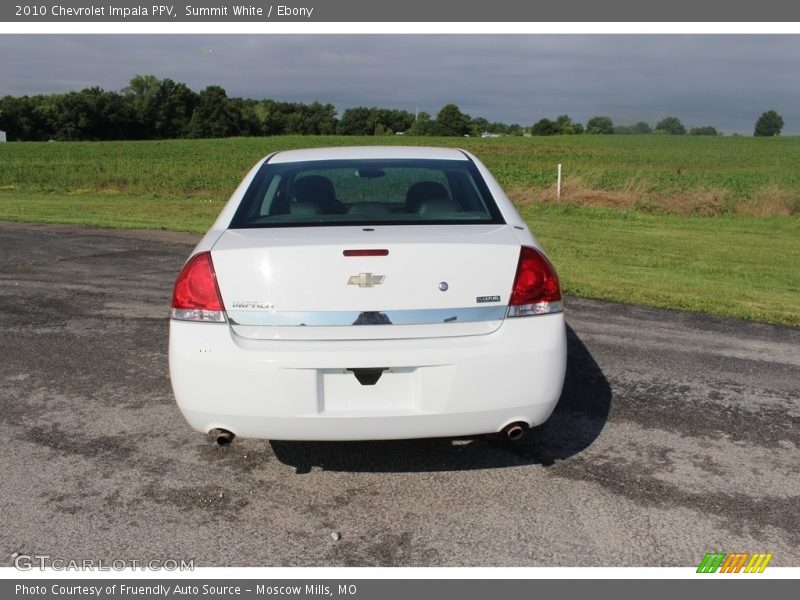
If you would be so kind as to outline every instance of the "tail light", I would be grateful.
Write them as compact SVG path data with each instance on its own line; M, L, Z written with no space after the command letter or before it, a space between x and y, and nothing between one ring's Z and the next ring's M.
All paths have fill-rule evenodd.
M553 266L543 253L532 247L522 246L517 269L509 303L508 317L515 317L562 312L561 293L557 274Z
M218 286L211 256L209 252L201 252L190 259L180 272L175 283L171 308L171 318L178 320L212 322L225 322L224 307Z

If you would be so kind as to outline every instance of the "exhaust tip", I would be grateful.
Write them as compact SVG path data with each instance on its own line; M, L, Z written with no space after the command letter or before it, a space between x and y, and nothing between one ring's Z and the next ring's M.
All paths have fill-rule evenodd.
M516 422L508 425L503 428L502 432L508 440L514 441L518 440L522 438L529 427L527 423L521 422Z
M224 429L216 429L211 431L214 441L216 445L221 447L225 447L229 446L232 442L236 434Z

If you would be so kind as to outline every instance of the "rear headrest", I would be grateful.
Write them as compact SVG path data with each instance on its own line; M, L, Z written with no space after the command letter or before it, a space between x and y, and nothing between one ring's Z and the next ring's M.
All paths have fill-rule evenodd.
M413 184L409 188L406 195L406 204L410 212L419 212L419 203L425 201L435 199L445 199L449 200L449 195L446 189L442 184L432 181L422 181Z
M335 191L331 180L326 177L318 175L310 175L297 179L294 183L294 197L298 202L315 201L321 203L322 205L335 199Z
M347 207L336 199L334 186L331 180L326 177L319 175L308 175L295 180L293 193L294 197L297 202L317 202L321 213L330 214L342 214L347 212Z

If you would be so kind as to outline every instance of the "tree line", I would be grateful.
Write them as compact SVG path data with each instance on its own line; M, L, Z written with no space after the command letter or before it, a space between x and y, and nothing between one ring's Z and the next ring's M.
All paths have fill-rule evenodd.
M471 119L452 104L443 107L434 119L427 113L414 114L404 110L370 107L358 107L345 110L338 119L334 104L317 102L305 103L228 97L224 88L213 84L196 93L185 84L149 75L135 75L125 89L117 92L94 87L65 93L16 97L8 95L0 98L0 130L6 131L9 140L39 141L48 140L122 140L289 135L387 135L401 132L411 135L479 135L485 132L522 135L522 126L491 122L481 118Z
M588 120L585 127L579 123L575 123L568 115L560 115L554 120L543 118L531 126L531 135L611 134L626 135L646 134L689 135L716 136L723 134L714 127L709 125L687 129L678 117L668 116L660 120L653 129L648 123L641 121L631 125L615 126L611 118L606 116L595 116ZM763 113L756 122L754 130L754 136L759 137L778 136L782 130L784 125L783 119L775 110L770 110Z
M184 84L150 75L135 75L125 89L117 92L94 87L66 93L15 97L8 95L0 98L0 130L6 131L9 140L36 141L51 140L120 140L288 135L388 135L396 133L425 136L626 134L720 135L713 126L695 127L687 130L677 117L665 117L652 128L645 122L616 127L608 116L593 116L584 126L563 114L554 120L542 119L526 129L518 124L507 124L465 114L454 104L446 104L434 117L425 111L414 114L404 110L369 107L348 108L339 117L333 104L284 102L267 99L259 100L228 97L224 88L213 84L197 93ZM763 114L756 125L754 135L779 135L784 121L774 110Z

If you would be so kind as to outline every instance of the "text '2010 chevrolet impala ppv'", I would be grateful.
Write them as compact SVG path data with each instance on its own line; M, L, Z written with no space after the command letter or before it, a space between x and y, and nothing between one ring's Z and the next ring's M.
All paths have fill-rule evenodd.
M234 436L284 440L358 440L458 436L504 431L511 437L548 419L562 391L566 362L566 340L560 288L555 270L489 171L472 154L456 149L409 147L352 147L281 151L262 160L248 174L178 275L172 301L169 352L170 376L179 408L192 427L204 432L216 431L222 444Z

